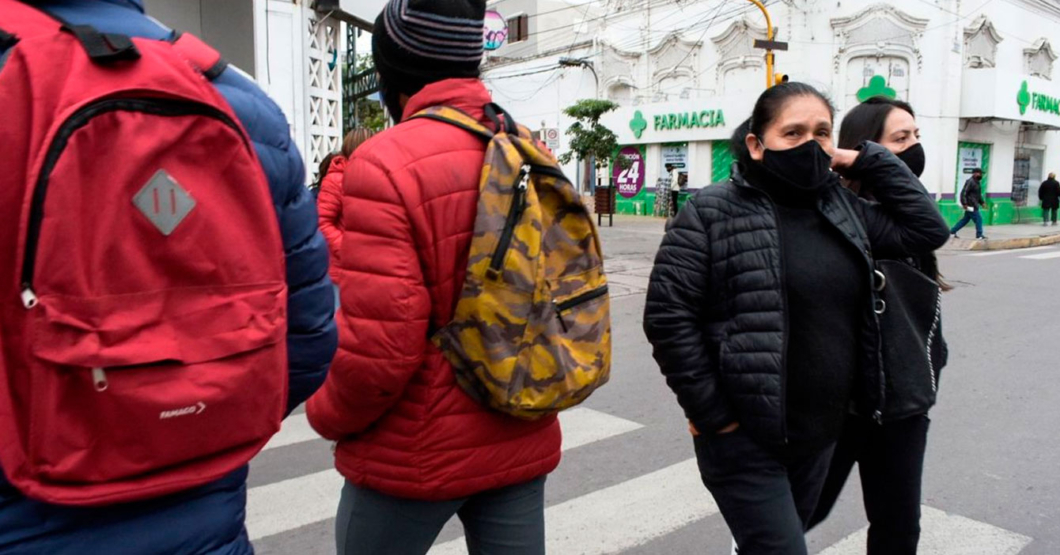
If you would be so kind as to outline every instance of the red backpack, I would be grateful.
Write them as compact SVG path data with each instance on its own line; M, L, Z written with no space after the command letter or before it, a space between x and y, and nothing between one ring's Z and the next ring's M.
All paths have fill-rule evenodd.
M249 138L226 102L209 81L225 68L217 53L187 33L170 42L136 39L66 24L14 0L0 0L0 50L7 49L6 59L0 59L0 299L0 464L10 482L30 497L58 504L97 505L156 497L213 481L247 463L279 428L287 404L286 285L283 247L269 186Z

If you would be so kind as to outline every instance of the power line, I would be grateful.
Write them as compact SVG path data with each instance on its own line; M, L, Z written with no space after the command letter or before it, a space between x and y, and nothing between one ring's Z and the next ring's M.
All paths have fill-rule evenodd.
M482 79L485 81L506 79L519 77L538 74L559 69L555 64L550 64L549 66L540 68L541 69L527 71L522 73L498 76L486 76Z

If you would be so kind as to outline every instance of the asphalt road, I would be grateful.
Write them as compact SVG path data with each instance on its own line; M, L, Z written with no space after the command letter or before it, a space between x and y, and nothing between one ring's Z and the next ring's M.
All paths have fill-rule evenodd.
M944 297L944 330L952 356L940 380L940 403L933 411L925 478L922 555L1055 555L1060 552L1060 487L1056 459L1060 451L1060 321L1060 246L1054 248L983 255L943 253L940 268L958 288ZM613 380L581 408L564 415L564 460L547 484L549 552L557 555L615 553L649 555L728 554L730 543L725 524L696 475L691 442L682 415L652 360L641 327L644 289L655 251L662 236L662 223L649 219L620 218L614 228L602 228L613 295L614 354ZM329 444L314 437L296 414L270 447L252 463L247 526L259 554L333 554L333 517L341 480L332 470ZM863 553L864 514L855 477L828 521L810 535L811 554L848 555ZM452 521L440 536L432 554L462 553L460 525Z

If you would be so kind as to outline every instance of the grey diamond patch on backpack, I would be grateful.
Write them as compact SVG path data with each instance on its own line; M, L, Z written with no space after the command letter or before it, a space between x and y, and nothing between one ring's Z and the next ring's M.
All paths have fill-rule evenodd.
M165 170L159 169L140 191L134 196L133 201L135 205L164 235L169 236L173 231L195 207L195 201L183 187L170 175Z

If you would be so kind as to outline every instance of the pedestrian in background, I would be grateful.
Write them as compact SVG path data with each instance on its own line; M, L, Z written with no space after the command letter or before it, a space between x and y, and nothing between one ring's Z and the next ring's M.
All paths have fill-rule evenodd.
M348 161L343 184L343 205L359 207L356 213L344 212L337 280L342 292L340 347L326 383L307 405L309 422L321 436L337 442L334 463L345 479L335 525L338 554L424 555L451 516L457 515L463 523L470 554L541 555L545 552L544 507L545 476L557 467L561 453L560 426L554 415L526 422L477 404L457 383L453 367L430 341L432 333L450 322L464 285L477 211L486 144L478 135L444 122L410 117L434 105L459 109L492 129L484 108L492 99L479 77L486 0L390 0L375 23L373 58L389 113L399 123L362 144Z
M884 408L878 419L871 414L856 412L848 415L842 435L837 444L818 505L810 524L811 529L826 518L840 495L854 464L858 464L868 524L867 555L916 555L920 533L921 484L929 424L928 411L936 401L938 372L945 363L945 344L936 320L933 329L892 329L884 325L881 330L887 351L920 355L927 348L939 348L939 359L928 364L918 358L906 365L884 366L888 386ZM867 141L876 142L893 153L918 177L924 172L926 160L912 106L902 101L877 96L855 107L844 117L839 136L839 147L853 149ZM927 276L922 287L939 288L938 264L934 253L916 257L903 257L901 261ZM875 200L874 189L892 186L886 179L873 184L854 182L848 184L864 199ZM929 317L939 318L935 306L925 306ZM920 334L935 333L924 347ZM900 319L904 327L915 327L913 319ZM898 303L892 301L886 309L899 310ZM901 279L896 273L890 281Z
M976 239L985 239L982 216L979 208L986 208L985 197L984 199L981 183L983 172L980 168L973 169L972 177L968 179L962 188L959 200L961 205L965 212L962 218L949 232L957 239L957 233L971 221L976 225Z
M1043 216L1043 226L1049 224L1051 213L1051 221L1053 226L1057 226L1057 221L1058 209L1060 209L1060 182L1056 181L1056 173L1050 173L1048 179L1042 183L1039 189L1039 198L1041 205Z
M372 137L372 131L364 128L358 128L349 132L344 139L342 151L332 157L328 165L320 164L324 171L319 174L319 192L317 197L319 226L328 244L330 256L332 280L336 279L337 259L340 252L343 232L342 227L343 210L342 197L343 179L348 160L359 146Z
M324 157L318 165L316 174L317 178L309 187L315 199L319 200L319 195L320 189L327 175L332 162L337 157L342 155L338 152L331 152Z
M678 201L681 189L681 173L678 167L671 165L667 165L669 177L669 193L670 199L668 217L672 217L676 216L678 209Z
M803 83L786 83L768 89L757 100L746 136L732 139L746 143L748 156L728 181L700 190L679 214L659 249L649 286L643 323L655 358L689 420L702 480L714 497L743 555L807 554L804 531L814 511L851 401L873 414L880 406L879 339L872 253L884 256L926 255L947 242L947 228L930 196L909 169L887 149L869 141L857 151L837 149L832 145L833 107L819 91ZM864 183L880 184L876 204L861 200L841 187L833 167Z

